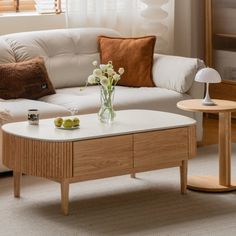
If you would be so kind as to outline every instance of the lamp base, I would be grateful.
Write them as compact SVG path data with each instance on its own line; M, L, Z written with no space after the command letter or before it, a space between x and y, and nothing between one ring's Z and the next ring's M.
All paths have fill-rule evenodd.
M203 105L208 106L215 106L216 105L212 100L208 101L203 100L202 103Z
M215 101L212 101L209 95L209 83L207 83L207 86L205 98L203 99L202 104L206 106L214 106L217 105L213 102Z

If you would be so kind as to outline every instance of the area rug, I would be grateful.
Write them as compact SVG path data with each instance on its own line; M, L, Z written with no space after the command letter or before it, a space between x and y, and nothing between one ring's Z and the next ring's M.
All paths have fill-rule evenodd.
M13 198L12 189L12 177L0 178L0 235L9 236L15 235L20 236L65 236L101 236L133 235L147 236L151 235L160 236L182 236L236 235L236 192L216 194L201 193L192 191L188 191L187 195L181 196L179 186L179 168L172 168L137 174L137 179L132 179L128 175L93 181L89 181L73 184L70 188L70 216L63 216L60 212L60 188L59 184L39 178L24 176L22 182L22 197L18 199ZM189 175L198 175L202 174L213 175L218 175L218 154L217 146L199 147L197 157L189 162ZM232 175L236 178L236 143L232 147Z

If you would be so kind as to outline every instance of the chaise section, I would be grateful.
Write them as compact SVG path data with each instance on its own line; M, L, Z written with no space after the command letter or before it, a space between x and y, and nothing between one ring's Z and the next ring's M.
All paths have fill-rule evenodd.
M40 118L40 119L44 119L49 118L60 116L67 116L71 114L70 111L65 108L61 106L40 101L35 100L21 99L15 99L13 100L1 100L0 103L0 110L5 110L5 109L9 111L11 116L6 122L8 123L27 120L28 110L33 108L39 110ZM8 169L2 165L2 152L0 152L0 172L5 171ZM0 147L2 147L2 131L0 131ZM0 124L5 122L0 120Z
M66 116L71 114L69 110L62 106L61 106L54 104L47 103L42 101L25 99L15 99L13 100L5 100L4 102L0 102L0 110L5 110L3 109L9 110L11 117L11 119L7 122L14 122L27 120L28 110L29 109L39 109L40 119L44 119L49 118L60 116Z

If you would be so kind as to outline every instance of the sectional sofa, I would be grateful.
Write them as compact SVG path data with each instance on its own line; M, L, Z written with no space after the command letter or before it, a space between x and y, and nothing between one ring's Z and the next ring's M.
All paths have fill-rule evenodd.
M0 98L0 111L8 110L11 116L6 120L2 120L1 123L27 120L27 109L37 108L40 112L40 118L47 118L70 115L72 109L78 109L79 114L83 114L97 112L100 106L99 91L99 86L90 86L84 88L86 80L93 70L92 62L95 60L99 61L99 54L97 40L97 36L102 35L119 37L121 35L114 30L101 28L81 28L77 29L65 29L42 31L28 32L5 35L0 37L0 64L25 61L40 56L44 58L45 64L51 81L56 91L56 94L45 96L37 100L31 100L22 98L6 100ZM176 113L191 117L197 119L197 135L199 141L202 135L202 115L180 110L176 107L176 103L182 100L203 97L204 89L201 83L194 82L194 78L197 71L204 66L203 62L197 59L172 56L166 55L154 54L153 73L153 80L156 86L151 88L142 87L140 88L117 86L115 93L114 107L116 110L129 109L147 109L164 111ZM0 172L7 170L2 164L0 155Z

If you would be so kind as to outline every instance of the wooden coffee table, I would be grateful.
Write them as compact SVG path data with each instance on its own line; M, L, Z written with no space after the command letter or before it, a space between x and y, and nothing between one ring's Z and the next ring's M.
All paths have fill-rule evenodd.
M219 113L219 177L211 176L193 176L188 179L188 188L194 190L206 192L224 192L231 191L236 189L236 182L231 180L231 112L236 111L236 102L232 101L214 99L213 101L217 104L213 106L202 105L202 99L194 99L192 100L187 100L177 103L177 106L181 109L189 111L198 112Z
M126 110L124 111L118 111L115 121L112 125L104 125L99 122L96 114L84 115L80 116L81 124L80 128L75 130L66 130L55 128L52 119L41 120L38 126L29 125L28 122L19 122L6 124L2 126L3 134L3 163L14 172L14 193L15 197L20 197L20 182L22 173L34 176L42 177L61 183L61 194L62 210L65 215L68 215L69 184L75 182L121 175L130 174L134 177L135 173L163 168L180 166L181 188L181 192L186 193L187 175L187 160L195 155L196 147L195 120L184 116L169 113L145 110Z

